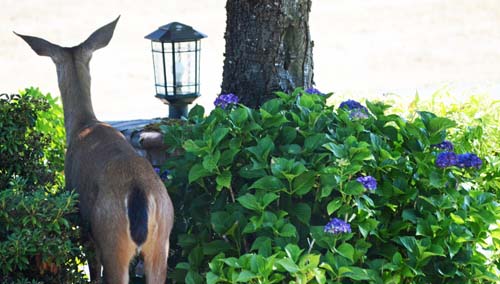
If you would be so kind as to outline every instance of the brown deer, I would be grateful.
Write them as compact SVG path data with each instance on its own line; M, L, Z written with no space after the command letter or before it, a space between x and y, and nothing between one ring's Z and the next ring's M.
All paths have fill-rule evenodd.
M93 51L106 46L112 37L118 19L95 31L87 40L75 47L61 47L40 38L16 34L26 41L38 55L51 57L56 66L59 86L63 104L67 144L65 167L66 185L68 189L75 189L79 194L79 206L83 230L89 250L94 252L88 261L92 282L101 281L101 267L103 267L104 282L112 284L119 283L128 283L129 263L139 251L143 256L147 283L165 283L170 232L173 224L173 207L165 187L149 162L137 154L121 133L110 126L96 119L91 102L91 80L89 70L89 64Z

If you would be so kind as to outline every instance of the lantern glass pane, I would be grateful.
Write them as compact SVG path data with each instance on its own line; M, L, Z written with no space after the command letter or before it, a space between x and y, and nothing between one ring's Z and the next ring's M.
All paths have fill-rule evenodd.
M152 42L152 47L153 61L155 78L156 92L157 94L166 95L165 84L165 74L163 57L162 48L162 43L158 42Z
M197 82L196 69L197 65L196 60L197 51L195 42L181 42L179 43L175 43L175 72L175 83L176 93L182 95L189 95L197 93Z

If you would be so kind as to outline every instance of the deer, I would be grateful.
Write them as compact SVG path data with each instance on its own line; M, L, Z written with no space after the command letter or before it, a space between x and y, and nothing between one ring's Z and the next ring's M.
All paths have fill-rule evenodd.
M41 38L14 33L25 41L38 55L50 57L56 66L58 84L63 105L64 125L66 132L66 148L64 172L67 190L75 189L78 194L78 205L81 222L82 238L88 259L90 276L92 283L129 283L129 263L139 253L143 258L147 284L165 283L167 274L167 263L170 233L173 225L174 208L164 184L155 172L149 161L138 155L123 135L108 124L100 121L95 116L91 100L91 79L89 65L93 52L108 45L113 35L117 23L119 18L96 30L82 43L73 47L62 47Z

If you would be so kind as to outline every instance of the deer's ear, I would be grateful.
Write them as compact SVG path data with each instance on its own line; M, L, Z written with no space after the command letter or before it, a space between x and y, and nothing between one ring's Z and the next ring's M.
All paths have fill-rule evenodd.
M83 42L80 46L91 53L96 50L100 48L105 47L110 41L113 35L113 33L120 16L112 22L100 28L90 35L88 39Z
M55 58L54 58L58 53L61 48L60 46L51 43L43 39L36 37L19 34L15 32L13 33L20 37L39 55L42 56L48 56L55 60Z

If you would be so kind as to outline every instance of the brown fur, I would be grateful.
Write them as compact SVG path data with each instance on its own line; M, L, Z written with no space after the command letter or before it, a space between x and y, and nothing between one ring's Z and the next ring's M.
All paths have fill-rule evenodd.
M39 38L20 35L32 48L37 54L51 57L56 66L63 105L67 144L65 167L66 182L68 189L76 189L79 194L79 207L84 231L90 241L88 248L94 251L94 257L89 262L92 282L99 282L101 277L101 264L104 269L104 282L109 283L128 283L129 264L139 248L131 238L127 211L127 201L131 191L135 186L144 192L148 202L148 232L146 240L142 247L142 253L144 258L147 284L164 283L166 278L169 237L173 221L173 206L164 186L148 161L138 155L125 139L122 134L110 126L97 120L93 111L90 95L90 79L89 64L93 51L107 45L111 39L117 20L97 30L82 44L69 48L64 48Z

